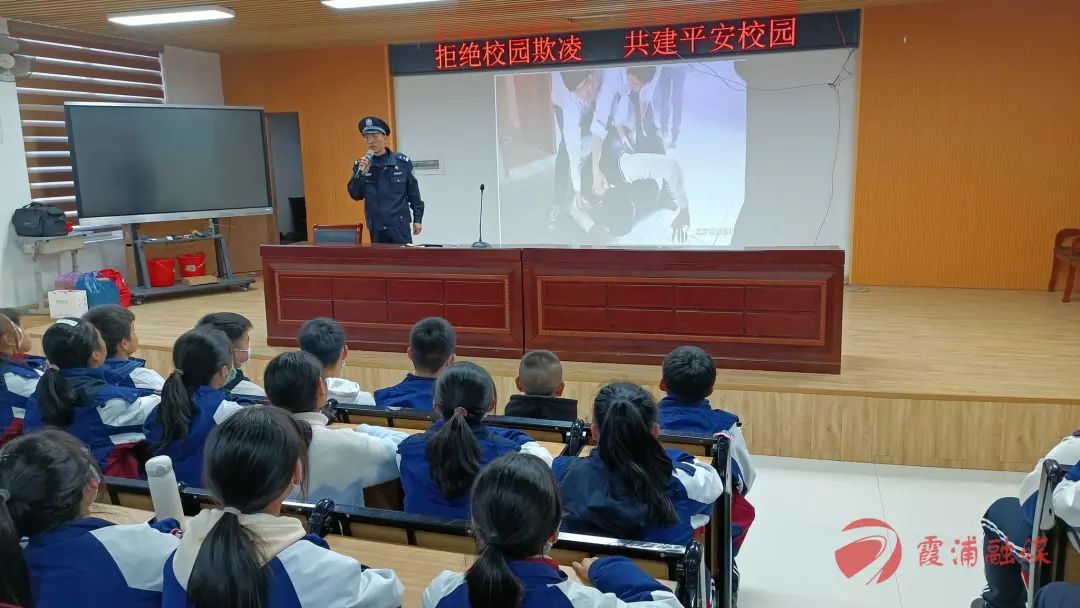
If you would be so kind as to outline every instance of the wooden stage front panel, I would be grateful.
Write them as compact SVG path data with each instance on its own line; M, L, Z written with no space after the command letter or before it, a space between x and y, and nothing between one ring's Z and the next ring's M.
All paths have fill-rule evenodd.
M634 249L621 250L527 249L523 250L526 349L551 349L567 360L656 364L675 347L691 344L705 348L723 368L840 373L842 329L844 252L836 249L726 251Z
M266 299L267 343L276 346L296 346L298 331L305 321L318 317L334 317L344 326L351 349L401 351L408 345L411 327L420 319L433 316L445 317L455 326L460 352L465 355L520 358L523 348L520 250L458 250L451 257L429 249L295 245L262 247Z
M407 347L409 326L426 316L444 316L458 328L458 351L464 355L518 358L525 350L550 349L566 360L619 363L659 363L675 346L697 344L712 354L720 368L839 373L841 357L844 252L837 249L746 250L521 248L488 249L314 246L263 246L268 342L276 346L294 345L296 333L305 320L321 316L334 317L345 326L352 349L400 351Z

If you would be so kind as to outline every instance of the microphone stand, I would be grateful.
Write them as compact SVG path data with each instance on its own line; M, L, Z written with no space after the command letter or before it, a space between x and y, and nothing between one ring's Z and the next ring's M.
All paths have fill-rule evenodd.
M480 213L478 227L478 240L472 244L472 248L491 248L492 245L484 241L482 234L483 212L483 201L485 188L485 184L480 184Z

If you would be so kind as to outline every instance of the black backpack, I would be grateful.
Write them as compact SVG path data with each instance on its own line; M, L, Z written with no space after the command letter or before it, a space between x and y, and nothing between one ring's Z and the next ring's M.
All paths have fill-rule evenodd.
M64 212L54 207L37 203L32 203L15 211L12 218L12 223L18 235L26 237L50 237L63 236L67 234L66 225L66 217Z

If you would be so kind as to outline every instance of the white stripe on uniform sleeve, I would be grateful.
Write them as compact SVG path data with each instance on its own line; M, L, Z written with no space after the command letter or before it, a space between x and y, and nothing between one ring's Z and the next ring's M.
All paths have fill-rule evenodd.
M161 397L153 394L136 399L133 403L119 398L109 400L103 405L97 408L102 421L107 426L121 427L130 426L141 426L149 414L160 402Z
M439 602L452 593L459 587L465 583L465 577L464 573L460 573L448 571L442 571L430 584L425 590L422 597L421 608L435 608Z
M159 531L145 524L107 526L90 532L104 547L123 576L129 588L155 592L161 592L163 585L163 569L167 559L179 545L179 539L171 534Z
M694 460L693 462L683 463L677 463L673 468L675 478L684 486L689 499L702 504L710 504L716 501L723 492L723 483L718 473L711 465ZM681 465L694 466L693 474L683 469Z
M1069 525L1073 527L1080 527L1080 483L1068 480L1062 480L1054 490L1053 497L1053 510L1055 515Z
M756 478L756 472L752 464L751 455L749 451L743 434L738 424L734 424L729 430L732 440L731 444L732 450L732 460L738 464L744 486L744 492L750 490Z
M136 388L149 389L158 391L162 390L165 380L158 372L152 369L144 367L140 367L134 369L129 375Z
M544 461L549 467L552 465L553 459L551 453L537 442L533 441L520 445L519 452L532 455L537 457Z
M29 397L34 394L39 378L27 378L11 373L5 373L4 380L7 390L22 397Z
M404 587L392 569L362 569L360 564L352 558L324 548L305 540L299 540L277 555L289 577L301 606L328 608L397 608L403 604Z
M566 581L557 585L567 598L573 608L683 608L681 604L674 594L669 591L654 591L649 600L628 603L621 600L615 595L610 593L605 594L595 588L586 586L572 581ZM424 608L428 608L425 603Z
M243 409L244 406L242 406L235 402L227 400L223 400L219 405L213 417L215 424L221 424L231 416Z

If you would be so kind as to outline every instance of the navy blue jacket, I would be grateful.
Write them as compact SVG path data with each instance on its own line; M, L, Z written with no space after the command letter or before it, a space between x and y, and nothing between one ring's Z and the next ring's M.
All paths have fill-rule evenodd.
M73 368L60 371L66 378L69 386L79 396L74 407L74 422L63 429L77 438L89 447L101 470L107 475L126 477L134 477L130 468L130 460L124 456L125 450L130 451L131 446L144 440L143 425L151 410L158 405L160 399L153 391L119 386L109 383L113 375L103 368ZM24 427L26 432L46 427L36 395L28 401Z
M431 476L431 469L427 456L427 447L431 438L446 422L439 420L423 433L410 436L398 445L398 458L404 495L404 508L405 512L448 518L469 519L469 494L451 500L440 493ZM540 457L550 464L552 455L528 435L517 430L497 428L478 425L472 428L480 447L482 468L502 455L520 451Z
M599 450L594 450L586 457L562 456L554 460L553 471L560 486L564 513L561 529L570 532L612 537L621 539L685 545L692 539L694 531L699 525L694 516L711 515L714 503L724 490L719 474L711 466L697 461L691 454L668 448L667 453L673 462L673 469L667 493L679 518L678 522L666 524L649 520L649 511L646 505L610 471L600 456Z
M230 400L224 392L205 386L196 389L191 395L196 408L191 420L188 436L153 451L155 456L162 455L171 457L177 481L185 483L190 487L204 487L202 476L203 459L205 442L209 434L216 426L241 409L242 405ZM161 425L159 409L155 408L145 422L144 429L147 441L155 447L162 437L163 430Z
M588 571L592 587L569 581L556 563L546 558L537 558L511 561L508 566L523 588L523 596L520 608L620 608L624 606L639 608L678 608L682 606L670 590L646 574L626 557L605 557L594 562ZM470 608L469 592L464 573L444 571L429 586L424 593L421 604L422 608Z
M386 408L408 408L429 411L433 411L433 392L436 379L418 376L409 373L402 382L394 386L376 390L374 396L377 407Z
M392 152L388 147L385 154L373 158L368 175L354 175L348 184L348 191L354 201L364 200L368 230L375 231L411 223L422 223L424 212L424 203L421 197L412 162L405 154Z
M659 423L663 431L682 433L707 435L711 436L726 431L731 437L732 468L734 485L743 495L748 492L756 477L748 448L741 430L740 420L736 415L720 409L712 409L708 399L694 403L682 402L666 395L659 403Z
M36 607L111 608L120 606L138 608L159 608L162 601L163 566L179 544L179 539L168 531L177 528L175 520L167 520L153 526L145 524L115 525L97 518L84 518L28 539L24 552L30 570L31 594Z
M12 439L21 435L26 407L36 387L37 382L48 364L42 357L20 356L0 359L0 447Z

